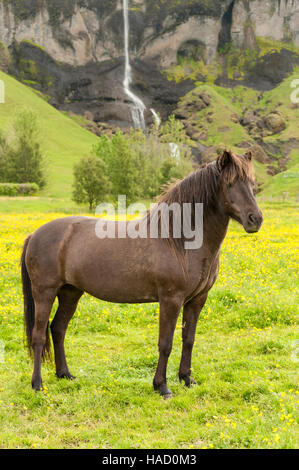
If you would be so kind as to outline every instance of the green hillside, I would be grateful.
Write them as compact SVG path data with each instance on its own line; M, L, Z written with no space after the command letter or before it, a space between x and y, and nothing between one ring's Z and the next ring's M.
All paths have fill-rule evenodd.
M261 190L261 194L265 196L280 196L286 192L293 198L299 194L299 105L291 101L291 94L295 91L293 81L299 78L298 68L277 87L264 93L242 86L227 88L217 86L213 83L208 84L197 82L195 88L181 99L176 110L176 115L183 120L187 133L195 143L199 143L204 149L201 156L205 162L215 158L215 153L224 147L231 147L235 152L242 153L246 149L254 146L256 173Z
M30 88L22 84L11 77L0 71L0 80L3 80L5 84L5 103L0 105L0 125L1 129L8 130L13 119L20 110L29 109L33 111L38 115L39 125L41 129L42 147L46 155L47 165L47 177L48 183L42 194L47 196L60 197L69 197L72 189L72 171L74 163L82 156L89 153L91 148L97 141L97 137L93 134L81 127L74 121L51 106L41 97Z

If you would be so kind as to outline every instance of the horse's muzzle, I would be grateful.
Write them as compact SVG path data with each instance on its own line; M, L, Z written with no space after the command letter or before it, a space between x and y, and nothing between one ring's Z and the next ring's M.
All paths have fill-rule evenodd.
M255 233L259 231L263 222L263 217L261 212L257 213L249 213L247 217L247 221L245 226L244 227L247 233Z

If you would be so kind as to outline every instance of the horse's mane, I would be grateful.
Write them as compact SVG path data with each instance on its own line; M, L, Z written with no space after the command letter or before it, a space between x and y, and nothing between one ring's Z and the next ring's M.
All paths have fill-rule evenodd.
M216 161L203 165L198 169L190 174L184 179L169 184L157 200L157 204L164 203L169 205L175 202L180 204L200 202L204 204L206 212L217 203L217 197L221 178L225 184L233 183L235 179L247 180L254 181L253 170L253 166L251 160L243 156L239 156L229 152L230 161L221 169L221 157Z
M164 204L170 206L175 203L181 205L185 203L191 203L195 208L195 203L203 203L203 218L207 217L217 206L221 180L226 184L232 183L237 179L254 181L253 167L251 159L251 153L248 153L244 156L240 156L228 151L224 151L216 161L203 165L183 179L169 184L164 190L157 200L155 207L150 210L147 214L148 221L150 221L158 207ZM170 217L170 233L169 242L174 244L177 248L183 249L185 238L172 238L173 230L172 221ZM163 209L159 214L160 220Z
M165 186L162 193L157 200L157 204L165 203L170 206L173 203L180 203L178 204L200 202L204 203L206 207L211 206L215 200L219 187L219 179L220 173L215 162L201 166L200 168L193 172L183 179L178 181L172 182Z

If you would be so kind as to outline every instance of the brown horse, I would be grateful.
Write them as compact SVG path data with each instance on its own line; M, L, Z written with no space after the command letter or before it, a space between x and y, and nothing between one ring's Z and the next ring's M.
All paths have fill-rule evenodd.
M200 248L189 250L184 247L183 237L155 238L133 238L126 236L122 238L99 238L96 234L96 225L99 219L91 217L68 217L55 220L43 226L25 240L21 263L24 299L25 321L29 350L34 349L34 368L31 385L36 391L42 388L41 360L50 350L49 319L54 299L58 297L59 305L51 325L57 376L72 379L65 357L64 340L68 324L74 314L79 300L84 291L101 300L122 303L137 303L160 302L159 335L159 358L153 386L166 398L172 395L166 382L166 368L172 345L174 331L180 311L183 306L182 354L178 377L189 387L196 383L191 376L191 358L198 317L206 301L208 292L214 284L218 274L220 247L226 235L230 218L239 222L248 233L258 232L264 218L256 203L253 192L253 168L250 152L241 157L225 150L218 159L194 172L171 188L159 200L168 205L175 202L179 204L189 203L193 206L198 202L203 203L203 241ZM152 215L153 209L142 220L148 220Z

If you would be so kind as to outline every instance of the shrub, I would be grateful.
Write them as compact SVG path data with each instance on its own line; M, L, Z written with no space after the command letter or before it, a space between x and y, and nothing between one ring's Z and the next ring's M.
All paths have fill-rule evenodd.
M37 184L33 183L24 183L20 184L16 183L0 183L0 196L12 196L10 197L19 196L30 196L34 195L38 192L39 188Z

